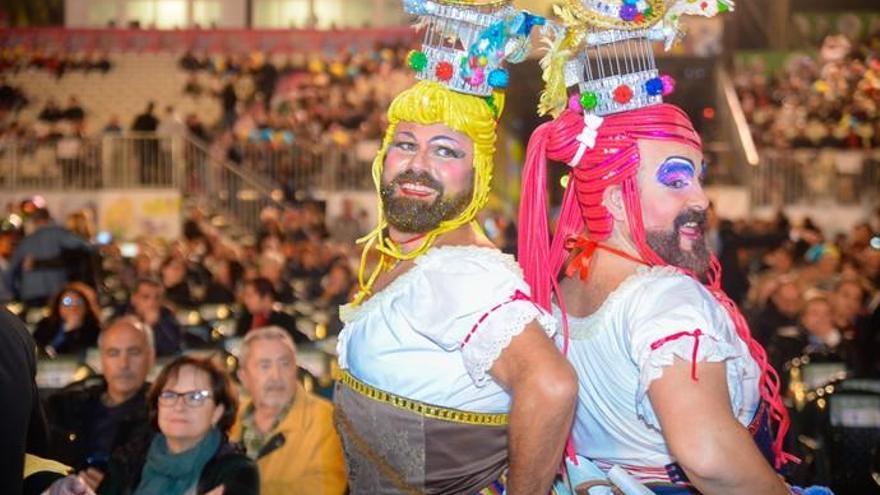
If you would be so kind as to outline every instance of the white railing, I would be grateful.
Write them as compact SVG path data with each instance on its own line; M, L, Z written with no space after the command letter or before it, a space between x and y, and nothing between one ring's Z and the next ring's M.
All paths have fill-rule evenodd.
M83 190L109 188L134 188L179 187L179 168L174 165L182 163L184 139L142 134L132 134L123 136L115 135L93 138L62 137L55 139L25 139L0 142L0 190Z
M769 149L760 150L761 164L748 168L747 182L753 207L794 205L801 204L816 205L830 203L841 205L856 205L876 203L880 189L880 149L865 150L823 149L804 148L787 150Z
M0 192L33 191L85 191L101 189L135 189L170 188L179 190L186 199L208 204L229 216L234 223L246 230L257 227L260 209L272 204L281 205L283 196L272 183L224 159L223 153L188 137L172 137L133 133L124 135L106 135L102 137L80 139L66 138L50 140L12 140L0 142Z
M261 142L234 145L236 160L230 161L225 148L198 143L189 137L174 138L145 133L130 133L123 135L107 135L103 137L11 140L0 142L0 190L34 190L171 187L184 189L194 178L186 170L196 161L205 159L239 168L240 172L262 178L263 185L292 192L299 191L312 195L345 190L363 190L372 188L370 165L378 144L366 142L350 148L279 145Z

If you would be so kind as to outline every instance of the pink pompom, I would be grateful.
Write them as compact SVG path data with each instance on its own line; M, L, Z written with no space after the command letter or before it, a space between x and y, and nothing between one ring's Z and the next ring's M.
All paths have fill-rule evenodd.
M674 78L667 74L662 74L660 78L662 85L662 95L666 96L672 93L675 89L676 82Z
M583 109L580 102L580 98L578 94L573 94L568 101L568 109L574 112L578 113L582 113Z

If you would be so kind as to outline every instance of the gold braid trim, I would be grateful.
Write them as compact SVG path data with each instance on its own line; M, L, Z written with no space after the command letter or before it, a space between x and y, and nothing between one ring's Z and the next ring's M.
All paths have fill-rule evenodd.
M452 5L462 7L496 7L512 3L512 0L436 0L440 3L448 5Z
M613 29L625 31L630 31L648 28L664 18L667 8L666 0L646 0L651 9L651 14L640 23L632 21L625 21L618 17L601 15L585 8L581 0L564 0L561 5L557 5L559 10L557 14L563 19L565 25L570 28L575 26L585 29L589 28L596 29Z
M404 410L412 412L424 417L463 424L481 426L504 426L508 424L508 415L503 413L480 413L464 411L427 404L419 401L409 399L386 392L362 382L343 369L339 381L360 394L372 399L395 407Z

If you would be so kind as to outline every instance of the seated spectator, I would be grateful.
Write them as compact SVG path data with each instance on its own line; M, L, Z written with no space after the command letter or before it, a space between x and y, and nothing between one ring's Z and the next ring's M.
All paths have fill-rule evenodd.
M245 310L238 319L236 326L236 334L242 336L253 329L269 326L279 326L288 332L296 343L308 342L308 337L297 330L294 318L288 314L275 309L276 302L274 290L270 281L264 278L254 278L245 282L242 298Z
M68 267L66 261L77 253L91 253L91 248L88 243L54 222L46 208L37 208L30 217L34 228L32 233L20 241L10 261L7 282L16 291L19 298L29 306L38 307L46 305L51 297L58 293L68 282Z
M339 307L345 304L349 301L355 282L354 274L346 261L342 261L338 261L332 265L330 271L324 279L322 285L322 291L315 301L316 305L324 308L329 311L330 320L327 323L327 335L336 335L343 329L343 324L339 317Z
M211 279L206 288L203 302L206 304L233 304L236 300L236 281L241 279L243 269L239 263L228 259L221 259L210 264L209 269L211 273Z
M865 292L860 283L854 280L840 280L834 287L829 299L832 309L833 324L848 336L854 337L858 330L857 325L860 321L863 310Z
M259 493L259 476L256 464L241 451L241 447L228 441L227 434L235 419L238 400L229 375L210 360L183 356L176 359L163 369L148 395L148 403L153 425L158 431L149 442L131 446L129 454L125 459L111 459L107 476L98 491L99 495L145 494L170 495L196 495L222 493L226 495L254 495Z
M284 279L285 259L278 251L267 251L262 254L259 261L259 276L271 281L276 300L283 304L290 304L296 301L291 285Z
M73 122L80 122L85 118L85 113L76 96L71 95L68 100L68 106L64 110L62 114L63 119Z
M117 135L122 134L123 130L120 120L119 116L113 113L107 123L102 130L103 134Z
M754 337L763 344L767 344L778 332L786 332L796 328L798 323L797 319L802 305L802 300L799 287L794 279L782 279L777 281L777 287L772 291L768 301L764 308L757 316L753 328Z
M808 287L814 287L819 290L826 291L832 291L837 280L841 257L839 249L835 245L828 243L815 245L809 248L805 254L805 258L810 264L802 270L799 277L804 285Z
M101 328L100 323L100 314L95 294L93 290L85 284L75 282L67 285L54 299L51 304L50 314L39 322L34 333L34 339L38 347L51 357L59 354L79 354L96 345Z
M185 123L191 136L198 139L198 143L207 143L209 140L209 135L202 122L201 122L196 114L191 113L186 116Z
M152 328L157 356L166 356L178 354L181 350L182 338L182 330L173 312L165 305L164 296L164 289L160 283L151 279L140 279L136 283L128 304L122 308L118 315L133 314Z
M197 302L194 297L190 289L187 279L187 269L185 261L177 256L170 256L163 261L160 270L160 274L165 294L165 299L178 308L188 308L196 306Z
M54 98L50 97L46 102L45 106L40 112L38 116L39 120L49 123L55 123L59 121L64 117L64 113Z
M231 431L231 438L243 443L249 457L256 461L260 472L261 494L266 495L286 495L341 494L345 492L346 474L341 443L333 425L333 407L330 402L305 390L297 380L296 348L288 333L279 327L266 327L251 331L245 338L241 348L238 376L251 400L242 403L237 420Z
M155 356L151 332L147 326L133 317L123 317L116 320L99 336L99 345L102 375L73 383L49 397L47 408L50 427L51 457L72 466L93 490L97 489L106 474L107 464L113 456L123 455L122 449L131 442L142 441L150 432L146 398L147 389L146 376L154 364Z
M832 305L827 297L815 297L808 301L804 308L801 324L807 335L807 345L803 352L813 354L820 354L832 357L848 363L848 369L853 370L852 364L855 354L852 344L834 324Z
M358 219L355 214L355 205L351 199L344 199L342 203L342 212L330 221L328 229L331 238L336 241L345 244L354 244L355 241L366 234L365 230Z
M794 331L788 330L774 334L771 338L767 347L768 357L774 368L780 371L785 370L785 364L797 357L807 354L819 354L829 357L844 359L838 352L842 339L840 331L834 327L831 310L831 306L826 296L813 296L805 303L800 320L800 327Z

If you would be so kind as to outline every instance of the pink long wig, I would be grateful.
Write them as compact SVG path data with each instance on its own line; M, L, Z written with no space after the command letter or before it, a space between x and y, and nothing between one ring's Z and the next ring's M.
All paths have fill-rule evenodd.
M613 219L602 203L604 191L610 186L619 185L622 190L630 233L641 259L649 265L658 266L668 265L647 243L639 194L637 175L640 163L637 140L657 140L674 142L702 150L701 141L690 120L683 110L671 104L660 104L605 116L597 135L594 147L587 150L571 170L571 177L563 197L557 229L551 241L549 234L547 203L547 160L570 163L577 152L584 121L581 113L566 109L557 118L538 127L529 140L523 177L519 221L519 260L535 301L549 311L554 294L564 314L566 308L555 281L568 256L566 241L586 231L588 238L599 243L609 237L613 227ZM751 355L761 368L760 394L770 407L772 421L778 425L773 444L777 470L792 457L782 451L790 420L781 398L779 374L769 365L765 350L752 337L746 321L735 304L720 288L720 264L713 255L707 275L705 286L730 315L738 334L747 344ZM567 352L568 332L566 323L563 352Z

